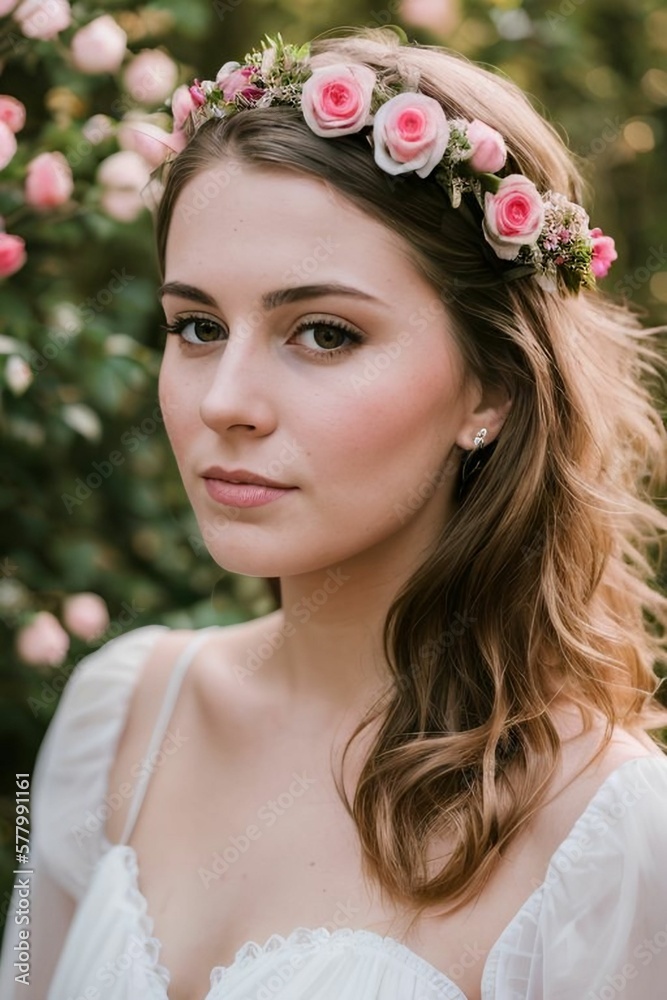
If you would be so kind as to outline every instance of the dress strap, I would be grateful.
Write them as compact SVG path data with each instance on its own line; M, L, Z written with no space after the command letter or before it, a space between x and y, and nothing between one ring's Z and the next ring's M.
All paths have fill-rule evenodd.
M142 768L132 800L123 832L119 844L126 844L132 832L142 805L152 770L150 762L154 754L159 748L164 738L165 732L173 711L187 669L201 645L213 629L217 630L221 626L208 626L197 630L196 634L181 651L173 668L159 714L150 739L148 749L142 763Z

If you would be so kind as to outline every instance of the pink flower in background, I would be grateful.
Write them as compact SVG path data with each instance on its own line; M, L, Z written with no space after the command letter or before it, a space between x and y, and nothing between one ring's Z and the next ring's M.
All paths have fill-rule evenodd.
M46 611L37 612L35 617L30 623L19 630L16 637L16 649L19 657L27 664L38 666L57 666L63 661L69 649L70 641L68 634L54 615Z
M507 151L503 136L496 130L479 120L475 119L467 125L466 134L472 146L472 152L468 161L473 170L478 173L495 173L502 169L506 161Z
M115 134L116 126L116 122L108 116L100 113L94 115L84 123L81 129L82 134L87 141L96 146L105 139Z
M21 237L3 232L0 232L0 278L10 276L21 268L26 263L27 257L25 250L25 242Z
M66 597L63 603L63 621L67 629L76 636L90 642L100 637L108 627L110 621L107 606L102 597L92 592L83 592Z
M123 77L124 84L131 97L138 102L147 105L154 105L163 102L172 94L177 82L178 70L174 61L165 53L158 49L144 49L135 56L126 68Z
M25 197L26 203L39 210L47 210L58 206L66 202L72 194L74 185L71 169L64 155L59 152L44 152L28 163L25 184Z
M122 150L132 150L140 154L151 168L157 167L171 152L179 153L185 146L187 141L184 131L177 129L170 133L156 125L148 122L138 122L126 121L121 124L118 130L118 140Z
M401 0L399 12L400 18L408 24L427 28L442 35L448 34L457 26L461 19L460 0Z
M103 190L100 200L101 207L108 216L119 222L133 222L145 206L140 191L134 189L108 188Z
M97 181L105 187L132 189L140 189L149 179L149 171L142 157L134 151L122 151L111 155L101 162L97 171Z
M111 217L118 221L127 222L133 221L145 206L141 193L150 181L150 170L144 158L135 150L123 150L108 157L99 165L95 179L103 188L100 201L102 209Z
M501 180L496 193L486 192L484 202L484 235L499 258L509 260L517 258L521 246L533 244L537 239L543 227L545 211L543 201L533 182L522 174L511 174Z
M18 22L22 32L26 37L43 40L51 40L71 24L71 9L67 0L24 0L14 12L13 17Z
M190 114L199 106L199 102L193 97L190 87L184 84L176 88L171 98L171 109L175 128L180 129L184 126L185 122Z
M14 132L5 121L0 121L0 170L4 169L12 160L18 148Z
M120 68L126 52L127 40L126 33L110 14L106 14L98 17L76 32L71 41L72 62L77 69L85 73L114 73Z
M25 105L18 99L10 95L0 95L0 122L4 122L11 130L15 134L24 127L26 118L26 112Z
M308 125L315 134L326 137L333 137L358 131L373 120L370 111L373 90L376 82L376 74L369 66L350 64L334 64L334 65L315 68L303 85L301 97L301 110Z
M397 95L382 104L376 113L373 125L374 157L379 167L393 175L414 170L421 177L427 176L441 160L448 144L450 129L445 113L438 101L424 94L405 92Z
M13 11L17 4L18 0L0 0L0 17L6 16Z
M613 261L617 259L618 255L615 246L614 238L604 235L600 228L593 228L589 233L593 243L593 254L591 262L591 269L595 277L598 278L606 276Z

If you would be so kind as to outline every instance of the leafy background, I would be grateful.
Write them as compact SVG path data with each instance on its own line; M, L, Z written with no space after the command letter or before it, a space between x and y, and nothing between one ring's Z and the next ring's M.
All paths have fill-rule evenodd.
M443 44L501 70L523 87L578 154L591 186L587 207L594 222L615 237L619 255L606 286L641 309L646 323L667 322L667 263L662 244L667 207L664 167L667 151L667 10L656 0L496 0L335 0L165 0L151 4L75 2L72 25L51 41L26 40L8 18L0 19L1 92L21 98L29 112L14 161L0 174L0 212L27 244L27 265L0 283L0 417L3 441L0 487L0 626L4 654L0 668L0 914L6 916L13 864L15 772L29 770L67 678L80 658L119 631L157 622L180 628L243 620L273 610L276 597L266 580L232 576L209 558L186 499L157 411L157 375L162 345L151 218L145 209L131 222L118 222L103 211L96 177L99 164L119 148L113 134L96 145L85 140L84 125L96 113L119 119L120 74L86 75L72 68L67 48L74 31L102 13L111 13L127 32L130 53L160 47L178 63L179 84L213 76L223 61L241 58L267 31L299 43L338 26L398 24L420 42ZM65 660L56 667L29 667L15 653L16 632L40 609L59 614L64 596L93 590L105 599L112 624L96 644L73 636ZM28 159L45 150L62 150L75 174L74 198L67 208L39 214L25 209L18 193ZM123 459L85 499L68 509L63 499L116 450ZM22 357L33 366L33 380L20 392L7 376L10 355ZM114 273L126 276L121 290L110 297L106 291Z

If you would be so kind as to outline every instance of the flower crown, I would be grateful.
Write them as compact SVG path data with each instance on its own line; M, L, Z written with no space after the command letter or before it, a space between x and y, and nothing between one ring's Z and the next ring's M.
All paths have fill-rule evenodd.
M189 87L188 113L178 117L195 131L209 117L226 117L245 109L281 104L299 106L306 122L315 134L329 138L355 133L369 127L367 135L377 165L392 176L414 171L421 179L431 175L446 192L454 209L461 206L462 196L470 191L483 211L482 233L498 259L515 262L507 277L534 275L541 286L553 292L560 288L576 293L581 287L593 288L617 256L613 240L598 228L590 229L587 211L555 191L540 194L533 181L518 172L499 177L507 161L507 150L502 134L482 121L447 117L439 101L417 90L417 81L392 78L391 73L380 75L362 63L341 63L314 68L309 65L310 42L299 47L284 42L279 33L245 55L245 65L230 60L221 67L214 80L196 80Z

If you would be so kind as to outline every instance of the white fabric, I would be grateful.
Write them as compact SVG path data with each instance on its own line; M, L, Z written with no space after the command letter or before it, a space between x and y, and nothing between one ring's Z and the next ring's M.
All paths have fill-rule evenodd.
M0 998L9 1000L168 1000L169 972L159 962L160 943L152 936L152 921L138 887L137 858L127 841L150 774L147 768L120 844L110 845L103 833L108 777L132 692L148 652L165 627L157 625L140 628L110 641L81 661L69 679L39 752L32 783L30 986L15 982L14 951L19 929L12 918L20 897L15 889L8 913L0 958ZM667 1000L667 756L646 756L626 761L608 776L553 856L545 880L518 911L485 959L481 1000ZM288 936L272 935L265 944L245 943L230 966L212 969L208 994L204 1000L467 1000L451 981L402 943L367 930L295 928ZM187 666L208 630L201 629L177 660L146 757L162 739Z

